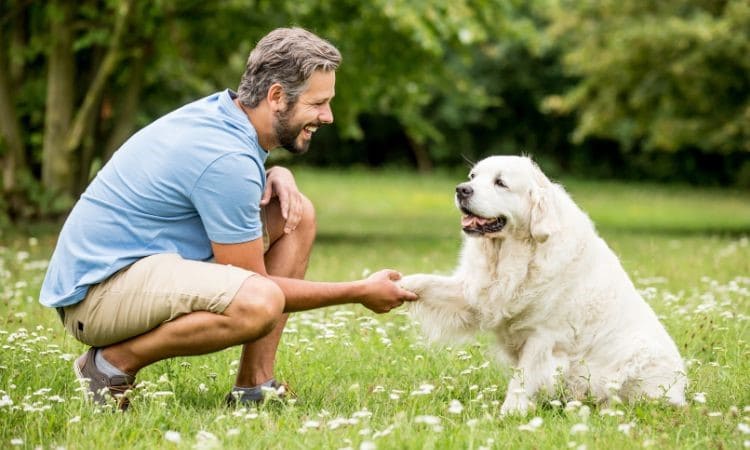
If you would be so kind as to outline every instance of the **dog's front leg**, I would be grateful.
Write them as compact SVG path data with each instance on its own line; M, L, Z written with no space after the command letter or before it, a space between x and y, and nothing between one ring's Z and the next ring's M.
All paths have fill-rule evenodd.
M428 338L435 341L450 338L461 338L469 336L476 331L477 323L476 313L469 305L465 298L462 279L456 276L444 276L421 274L404 276L398 283L402 288L416 293L419 297L417 301L408 303L410 315L419 322Z
M505 400L501 408L501 415L516 414L525 415L532 404L533 397L541 390L546 390L551 393L554 388L556 373L567 371L568 360L561 355L554 356L552 351L554 342L548 339L534 336L527 339L522 348L517 366L509 383Z

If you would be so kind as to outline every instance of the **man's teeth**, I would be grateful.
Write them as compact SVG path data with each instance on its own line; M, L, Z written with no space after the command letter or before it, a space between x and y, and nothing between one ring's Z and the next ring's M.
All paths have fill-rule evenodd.
M303 128L308 132L312 133L316 132L316 131L318 127L314 126L307 126Z

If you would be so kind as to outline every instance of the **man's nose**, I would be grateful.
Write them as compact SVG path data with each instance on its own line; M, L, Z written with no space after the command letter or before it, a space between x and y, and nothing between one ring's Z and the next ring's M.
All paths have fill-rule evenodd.
M334 119L332 111L330 104L325 104L322 108L317 119L322 123L328 124L333 123Z

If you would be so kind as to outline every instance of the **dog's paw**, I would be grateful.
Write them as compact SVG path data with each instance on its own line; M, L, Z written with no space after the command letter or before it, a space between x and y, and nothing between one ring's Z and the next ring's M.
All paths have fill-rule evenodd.
M535 405L528 399L525 393L522 393L510 393L506 395L506 398L501 407L500 412L500 416L526 416L531 408Z
M408 291L416 293L417 295L424 294L426 290L430 287L431 283L430 282L431 276L427 275L419 274L414 274L412 275L406 275L396 282L398 286Z

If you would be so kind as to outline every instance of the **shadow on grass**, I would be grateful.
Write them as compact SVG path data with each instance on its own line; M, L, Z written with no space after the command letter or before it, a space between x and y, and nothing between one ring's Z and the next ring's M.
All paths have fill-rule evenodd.
M671 226L648 226L644 225L634 226L609 226L603 225L597 227L598 231L605 232L613 232L640 235L650 235L682 237L710 236L730 238L735 238L750 237L750 226L730 227L680 227L679 225Z
M437 240L452 239L461 240L460 232L446 232L442 230L426 230L411 230L403 232L396 230L386 230L378 232L365 231L361 233L346 231L337 232L329 231L318 233L316 240L320 243L333 244L371 244L377 242L383 242L424 243ZM750 237L750 227L740 227L734 228L720 227L688 228L676 226L599 226L598 231L605 233L620 233L636 235L654 235L664 237L692 237L705 236L738 239L744 237Z
M425 243L445 239L461 239L457 233L453 235L446 235L445 233L433 232L413 232L405 233L396 231L370 232L357 233L345 231L346 232L321 232L317 234L316 240L318 243L335 244L371 244L375 242L384 242Z

